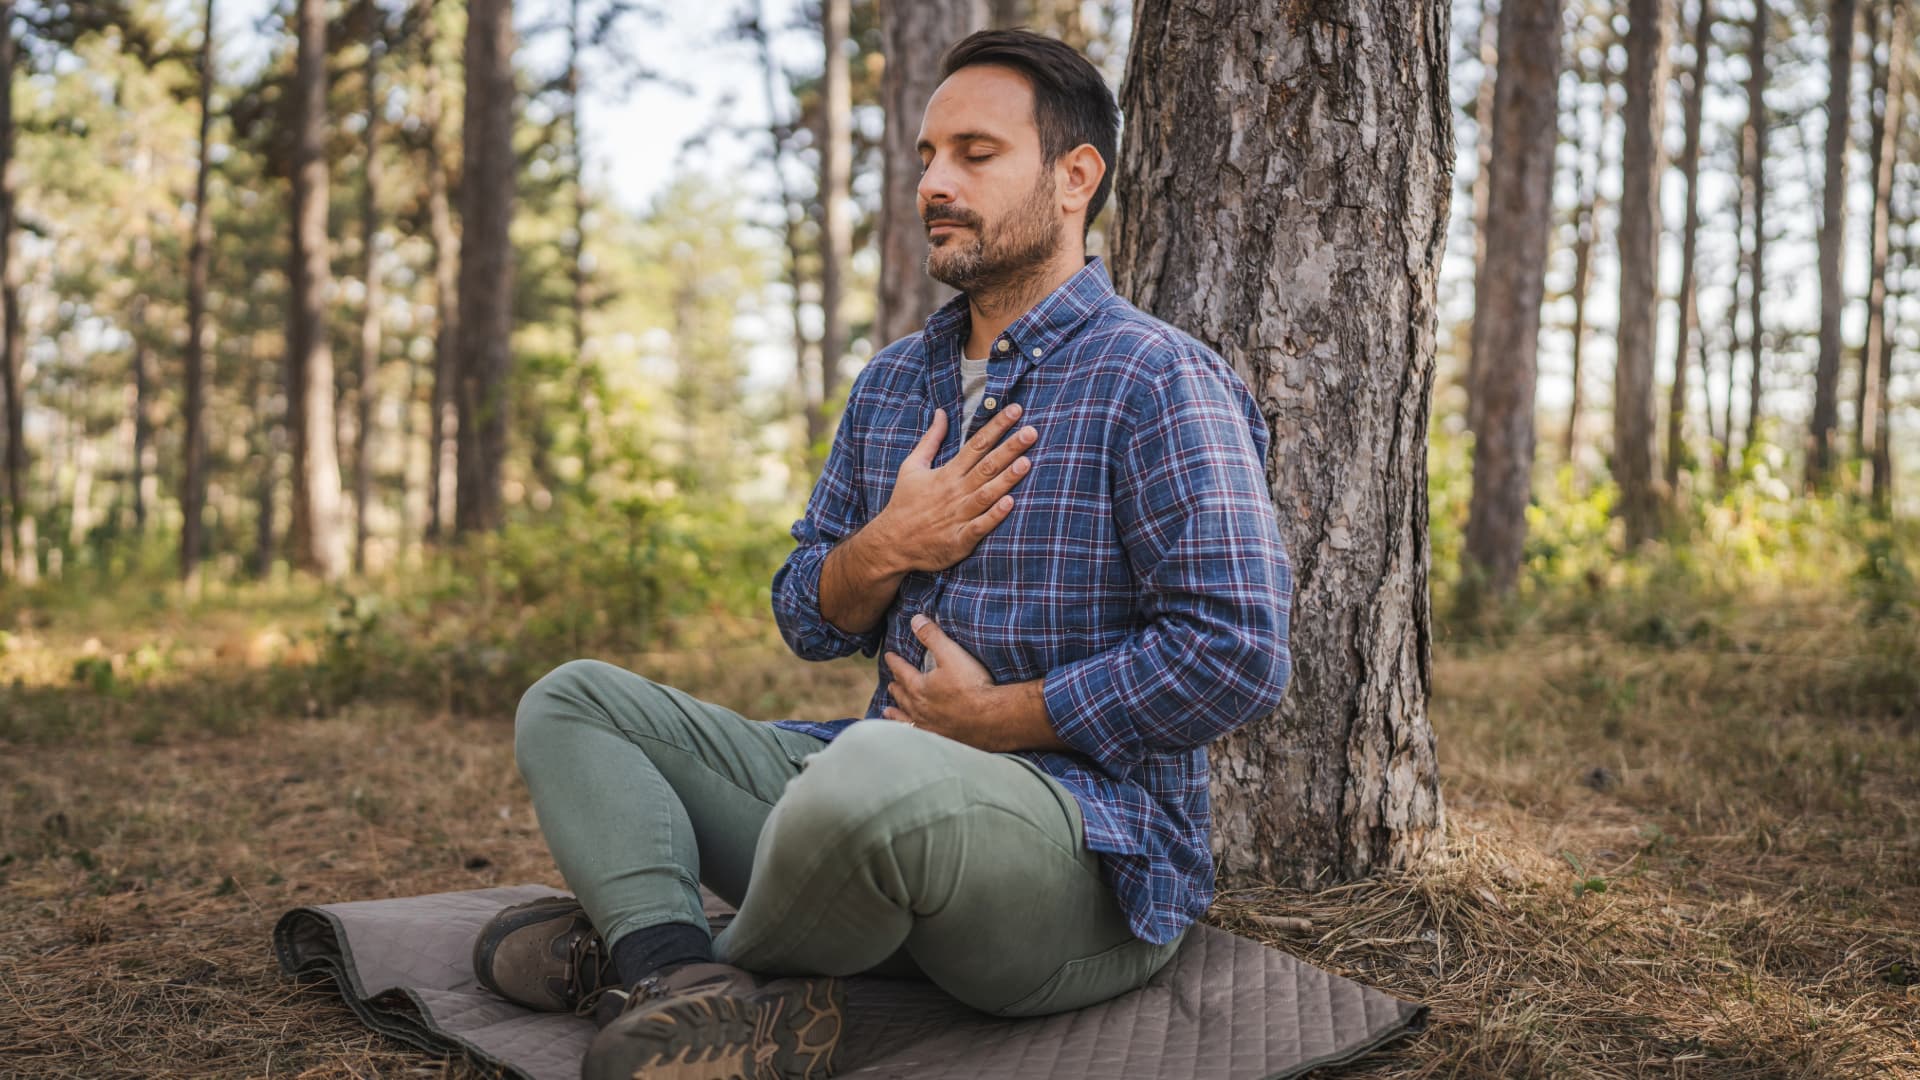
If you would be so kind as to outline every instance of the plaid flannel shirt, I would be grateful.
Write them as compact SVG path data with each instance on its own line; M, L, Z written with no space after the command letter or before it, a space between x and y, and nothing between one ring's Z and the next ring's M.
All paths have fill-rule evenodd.
M1246 385L1220 357L1185 334L1139 311L1115 293L1097 257L993 342L986 394L967 432L1015 401L1040 434L1008 517L961 562L941 572L910 572L881 624L868 634L846 634L819 613L819 577L826 554L886 506L900 466L940 407L956 417L961 403L959 360L970 321L964 296L933 313L924 329L882 349L856 378L821 477L792 533L798 545L773 580L773 610L786 643L802 658L821 660L888 649L917 665L925 650L909 627L915 613L927 613L1002 684L1041 678L1050 724L1073 752L1019 752L1065 786L1082 808L1086 838L1138 938L1164 944L1205 912L1213 897L1207 743L1276 708L1292 669L1287 632L1293 581L1263 467L1270 432ZM829 740L853 721L775 723ZM889 671L882 662L868 717L892 703ZM952 423L934 464L953 458L966 433Z

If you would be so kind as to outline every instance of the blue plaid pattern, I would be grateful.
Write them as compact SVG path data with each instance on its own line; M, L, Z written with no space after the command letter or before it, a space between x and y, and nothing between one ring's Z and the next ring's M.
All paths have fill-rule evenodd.
M819 614L819 576L826 554L886 506L899 467L941 407L954 417L961 407L959 361L970 318L963 296L931 315L924 330L885 347L857 376L821 477L793 534L798 546L773 580L773 610L785 640L800 657L816 660L889 650L918 665L925 649L910 631L911 616L927 612L1001 684L1042 678L1050 723L1074 752L1020 752L1071 791L1082 809L1086 836L1138 938L1164 944L1206 911L1214 895L1206 744L1275 708L1291 673L1287 631L1293 584L1263 466L1270 432L1245 383L1214 352L1117 297L1097 257L994 341L985 398L968 431L1014 401L1038 432L1030 473L1013 489L1014 510L965 560L942 572L909 574L883 624L867 634L846 634ZM853 720L778 723L830 740ZM882 662L868 717L891 704L889 671ZM964 437L959 425L951 425L934 464L952 459Z

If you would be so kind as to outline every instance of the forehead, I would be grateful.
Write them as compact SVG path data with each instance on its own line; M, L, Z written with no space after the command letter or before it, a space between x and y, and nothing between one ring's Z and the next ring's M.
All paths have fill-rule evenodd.
M929 100L917 141L936 144L961 134L986 135L1012 142L1031 140L1037 145L1033 90L1025 75L1012 68L992 63L964 67L943 81Z

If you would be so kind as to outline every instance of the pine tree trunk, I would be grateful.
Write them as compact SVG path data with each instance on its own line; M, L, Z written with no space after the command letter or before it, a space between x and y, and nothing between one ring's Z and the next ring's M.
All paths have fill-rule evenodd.
M1492 153L1487 187L1486 254L1476 273L1474 324L1476 387L1479 426L1475 430L1472 491L1464 546L1469 602L1481 592L1502 596L1513 588L1521 563L1535 449L1534 415L1538 341L1547 247L1552 223L1555 152L1558 144L1557 93L1561 53L1561 2L1524 3L1511 1L1502 5L1497 38L1502 44L1490 126Z
M429 543L440 540L451 512L450 499L457 462L454 435L458 421L455 401L457 380L459 239L451 217L448 171L442 150L445 107L439 65L434 53L436 0L421 0L422 52L424 64L421 118L424 131L426 200L433 257L435 338L429 402L427 523L424 537Z
M1825 144L1825 185L1818 249L1821 290L1821 315L1814 404L1808 435L1805 483L1809 491L1824 489L1832 466L1837 422L1838 380L1843 345L1841 321L1845 303L1843 275L1845 236L1845 205L1851 100L1850 91L1856 0L1832 0L1829 11L1827 126Z
M1490 180L1499 47L1498 36L1500 8L1496 0L1480 0L1477 34L1477 53L1481 76L1476 88L1474 111L1476 168L1471 186L1475 270L1486 265L1488 246L1487 222L1491 198ZM1468 429L1477 433L1481 423L1479 379L1480 362L1487 345L1481 339L1487 327L1476 317L1469 329L1468 364L1465 379Z
M0 333L0 397L4 397L5 429L5 498L0 511L0 575L9 575L20 585L32 585L38 581L38 565L31 518L24 501L23 481L27 469L23 393L24 331L19 293L22 274L15 236L17 220L17 168L14 158L16 128L11 97L18 53L11 22L12 0L0 0L0 319L4 319L4 331Z
M948 47L986 24L987 14L981 0L882 0L881 8L884 60L882 90L884 113L882 206L879 225L880 276L876 344L883 345L921 329L927 316L954 293L929 277L923 269L929 245L916 201L920 171L916 139L926 105L940 81L940 59Z
M1748 172L1742 186L1752 210L1752 245L1748 276L1750 362L1748 408L1742 458L1752 455L1758 445L1762 413L1764 329L1762 318L1766 236L1766 161L1768 150L1769 118L1763 96L1768 82L1768 54L1772 0L1757 0L1749 41L1748 118L1743 134L1743 154Z
M347 571L347 552L339 518L341 489L335 414L335 376L325 302L331 279L328 230L328 168L325 147L327 25L324 0L297 0L298 56L292 91L295 141L292 184L291 347L289 355L289 411L293 444L294 500L289 539L294 563L332 582Z
M207 488L206 461L208 440L205 425L206 397L203 328L205 319L213 220L207 211L210 158L211 106L215 0L206 0L199 60L199 131L193 220L188 262L187 290L188 318L185 370L183 473L180 496L183 519L179 563L181 578L191 586L197 584L199 565L203 552L203 514Z
M779 103L783 74L771 51L770 40L763 21L757 19L750 27L760 64L767 117L771 168L779 192L784 219L783 238L786 251L784 270L790 294L789 311L795 362L793 384L807 443L797 456L794 475L803 478L808 471L811 448L815 444L814 427L820 409L818 380L814 377L803 311L804 261L805 253L800 226L805 213L802 198L793 191L781 164L784 156L786 126Z
M1683 457L1683 421L1686 410L1687 371L1690 367L1689 352L1698 329L1696 266L1697 242L1700 223L1699 200L1699 168L1702 117L1713 19L1712 0L1699 0L1694 29L1694 65L1684 105L1685 143L1681 165L1686 191L1682 245L1682 271L1678 297L1679 320L1668 406L1664 479L1671 494L1678 495L1680 464Z
M1636 547L1659 533L1660 501L1654 487L1653 353L1659 306L1658 243L1661 230L1659 191L1665 158L1661 142L1667 74L1667 40L1668 6L1665 0L1630 0L1628 7L1626 98L1619 237L1621 279L1614 395L1613 474L1618 485L1628 547Z
M514 108L512 0L474 0L469 5L465 52L464 173L461 188L462 245L459 288L459 405L457 531L464 532L497 529L503 522L502 471L506 452L510 390L513 270L509 234L515 190L515 156L512 143Z
M366 97L366 122L363 134L364 169L361 213L364 299L355 385L356 415L353 480L355 511L353 565L356 572L365 573L372 482L368 456L373 410L374 384L378 374L382 340L380 309L383 300L378 255L380 171L378 137L382 101L378 91L378 63L381 51L379 14L371 14L363 78Z
M1865 494L1880 515L1891 511L1891 459L1889 429L1891 406L1891 349L1886 326L1893 169L1898 155L1912 26L1907 0L1891 0L1888 64L1880 75L1883 109L1877 116L1873 151L1874 191L1868 319L1858 406L1860 451L1866 460Z
M1336 22L1250 0L1145 0L1136 8L1123 107L1127 122L1119 169L1114 259L1119 288L1135 302L1216 348L1247 381L1275 432L1267 463L1282 530L1298 571L1291 635L1296 668L1278 716L1251 725L1213 746L1214 847L1221 871L1320 884L1435 858L1443 851L1443 815L1427 708L1430 685L1426 441L1434 373L1435 281L1445 235L1454 151L1447 88L1447 9L1445 3L1360 0Z
M844 308L846 277L851 259L851 222L849 200L851 145L850 73L844 47L849 33L849 0L822 0L822 36L825 60L822 104L819 201L822 233L820 246L823 323L820 357L820 407L808 414L808 441L816 456L824 446L831 429L828 413L840 390L848 342Z
M585 180L585 156L582 121L581 55L586 43L582 23L581 0L568 0L568 57L563 78L567 102L567 133L571 172L571 249L569 253L569 325L575 380L575 400L584 433L580 443L584 477L591 478L598 469L598 453L605 440L595 367L587 354L588 339L586 321L591 299L586 243L589 203Z
M1575 463L1579 446L1580 422L1584 396L1583 355L1588 330L1587 305L1592 276L1593 256L1598 230L1598 223L1607 201L1598 181L1611 167L1608 131L1616 111L1612 91L1613 75L1602 48L1599 66L1601 97L1594 167L1584 178L1580 203L1575 220L1574 268L1571 296L1574 311L1571 352L1571 391L1566 429L1564 435L1564 459L1570 464Z

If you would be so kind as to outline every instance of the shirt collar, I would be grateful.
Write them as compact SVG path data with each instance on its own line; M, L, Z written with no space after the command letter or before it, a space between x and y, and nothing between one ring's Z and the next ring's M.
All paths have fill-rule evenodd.
M990 347L989 360L1020 358L1035 364L1052 355L1086 318L1116 295L1101 257L1089 256L1078 272L1011 324ZM967 297L961 293L932 314L924 325L929 355L933 355L932 343L951 336L957 352L971 320Z

